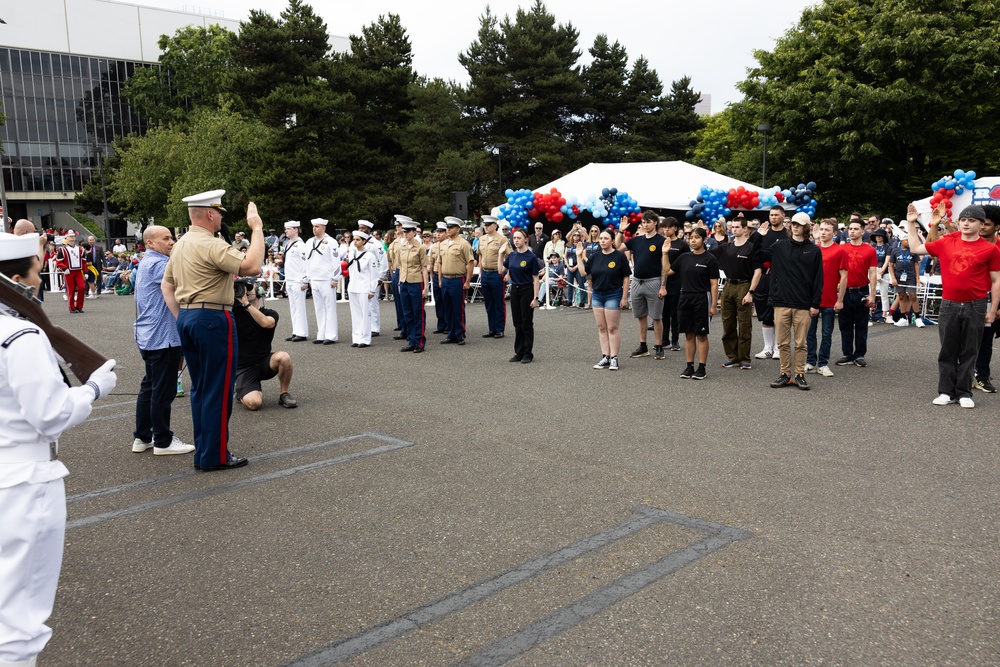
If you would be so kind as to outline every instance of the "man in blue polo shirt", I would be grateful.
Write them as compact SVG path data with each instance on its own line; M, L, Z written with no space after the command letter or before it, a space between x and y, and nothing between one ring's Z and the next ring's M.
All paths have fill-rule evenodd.
M174 436L170 428L171 405L176 394L175 381L182 354L176 320L166 304L161 289L162 278L174 243L168 228L152 225L144 231L143 241L147 250L139 264L138 276L134 284L137 315L134 325L135 338L145 365L145 375L142 381L136 405L136 419L132 452L143 452L152 447L156 455L186 454L195 450L194 445L184 443Z

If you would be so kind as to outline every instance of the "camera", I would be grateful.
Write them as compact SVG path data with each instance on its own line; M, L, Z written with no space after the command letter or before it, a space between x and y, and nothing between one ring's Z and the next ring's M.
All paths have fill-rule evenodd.
M234 300L238 301L244 297L248 290L255 291L257 298L263 298L264 294L264 290L263 286L258 284L255 278L238 278L234 280Z

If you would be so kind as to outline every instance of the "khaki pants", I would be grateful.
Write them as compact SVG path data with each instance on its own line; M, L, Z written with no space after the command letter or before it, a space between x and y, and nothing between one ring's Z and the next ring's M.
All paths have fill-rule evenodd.
M725 354L730 362L749 363L752 343L752 302L744 305L742 301L750 287L749 283L735 284L728 282L723 287L720 302L723 328L722 341Z
M775 332L782 374L792 377L804 373L807 353L807 335L811 320L810 311L806 309L797 309L781 307L774 307ZM790 345L793 334L795 347L794 352L794 371Z

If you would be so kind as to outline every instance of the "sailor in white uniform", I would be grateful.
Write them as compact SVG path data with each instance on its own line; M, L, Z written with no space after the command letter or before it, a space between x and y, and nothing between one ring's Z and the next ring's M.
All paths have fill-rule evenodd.
M332 345L339 340L337 312L336 286L342 273L337 241L325 233L328 220L321 218L311 220L314 236L305 245L305 252L317 323L317 337L313 342L317 344Z
M292 325L292 334L285 341L300 342L308 339L308 321L306 305L306 294L309 283L308 266L306 259L306 245L299 236L300 221L289 221L284 224L285 233L287 240L283 249L285 276L285 288L289 301L290 317Z
M116 384L113 359L94 372L85 385L70 388L64 381L47 335L32 322L19 318L14 310L0 302L0 666L32 667L53 632L45 623L51 614L61 567L66 519L66 506L63 479L69 472L57 458L58 440L63 431L84 421L90 414L92 401L111 392ZM13 281L31 286L37 291L41 286L38 233L21 236L0 234L0 273Z
M388 262L384 247L381 241L371 236L374 224L367 220L358 220L359 230L364 232L369 236L365 246L366 250L375 256L378 262L378 280L386 279L388 274ZM371 334L375 336L380 336L380 303L378 299L378 290L376 286L376 297L369 302Z
M380 270L377 256L365 245L370 239L369 233L356 229L353 233L353 241L348 258L348 271L351 277L348 286L352 323L352 347L366 348L371 344L372 328L370 321L371 312L369 304L377 301L378 282Z

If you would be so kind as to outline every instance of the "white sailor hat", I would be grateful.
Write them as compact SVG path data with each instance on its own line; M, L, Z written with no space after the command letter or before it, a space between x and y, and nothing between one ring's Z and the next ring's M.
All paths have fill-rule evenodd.
M400 214L395 214L394 217L397 225L402 224L406 222L412 222L412 218L408 216Z
M284 223L284 229L295 228L300 228L300 221L294 220L290 220Z
M325 227L330 222L326 219L320 218L315 218L310 221L312 225L321 225Z
M444 231L447 229L447 225L444 221L440 221L436 223L435 229L440 231Z
M499 223L499 219L497 217L490 215L482 215L482 221L484 225L497 224Z
M75 231L71 229L66 232L64 236L69 237L73 237L77 236Z
M411 220L401 221L402 229L408 231L416 231L419 227L416 222Z
M16 260L38 255L39 251L39 233L33 233L20 236L8 233L0 233L0 261Z
M374 227L373 223L367 220L358 220L358 223L359 227L365 227L370 230Z
M463 225L463 221L459 218L452 216L446 216L445 219L446 225L450 227L455 226L461 227Z
M183 202L187 203L189 208L215 208L226 213L226 209L222 207L221 198L225 194L225 190L220 189L205 192L189 196L182 199Z
M370 234L360 230L354 230L351 234L355 237L359 237L365 240L370 239Z

